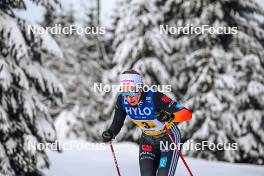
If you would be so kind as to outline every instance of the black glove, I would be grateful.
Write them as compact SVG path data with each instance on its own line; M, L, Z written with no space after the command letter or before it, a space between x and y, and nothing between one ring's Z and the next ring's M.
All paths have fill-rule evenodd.
M109 129L105 131L102 133L103 142L107 142L111 141L114 137L113 131L112 133Z
M174 115L168 112L164 111L159 111L161 112L156 112L155 115L156 119L160 121L161 122L167 122L173 119Z

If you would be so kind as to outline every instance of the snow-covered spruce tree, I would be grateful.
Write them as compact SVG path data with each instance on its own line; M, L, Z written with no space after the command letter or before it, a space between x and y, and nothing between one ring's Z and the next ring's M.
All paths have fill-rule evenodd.
M62 48L65 58L62 62L58 63L52 62L50 60L46 60L45 64L56 73L56 74L63 82L67 92L67 96L64 101L64 105L54 110L56 120L55 125L58 131L58 138L80 138L88 140L97 140L100 136L97 130L101 130L100 122L103 117L104 105L103 97L105 93L101 93L94 91L94 83L101 83L102 72L107 68L107 58L103 59L108 56L105 54L103 36L94 34L80 35L76 33L69 35L57 35L56 39ZM86 10L86 21L80 21L76 22L74 9L64 11L62 14L57 15L54 19L51 25L60 24L63 26L76 25L80 25L93 28L94 32L97 28L94 16L94 10L90 8Z
M49 166L48 158L45 151L31 148L33 144L52 142L56 141L56 135L53 123L48 110L50 106L54 106L59 103L64 91L62 86L54 75L42 65L42 55L49 55L53 57L61 58L62 54L56 42L47 34L41 35L28 30L30 24L26 21L18 17L13 13L13 9L26 9L24 1L4 0L0 1L0 176L33 176L42 175L41 169ZM57 0L52 1L38 0L33 2L44 5L47 8L54 9L57 5Z
M227 148L227 150L210 150L207 148L203 151L195 150L189 151L185 151L189 156L234 162L244 162L260 164L264 164L264 88L264 47L263 43L264 39L264 31L261 27L255 14L263 16L264 12L260 5L253 0L248 1L238 0L220 0L216 1L208 0L186 0L184 1L168 1L163 5L167 11L164 16L166 23L163 25L174 26L184 26L191 25L195 27L204 25L208 25L216 28L221 27L237 27L237 34L229 35L210 34L208 31L203 34L194 34L186 35L182 32L178 35L170 35L171 46L174 46L175 55L184 55L186 56L176 62L184 63L175 75L178 85L178 89L184 95L188 105L191 107L194 113L194 119L187 123L183 123L184 132L183 136L196 142L201 142L205 139L211 143L227 143ZM228 147L229 143L236 143L238 148ZM231 31L228 28L226 32Z

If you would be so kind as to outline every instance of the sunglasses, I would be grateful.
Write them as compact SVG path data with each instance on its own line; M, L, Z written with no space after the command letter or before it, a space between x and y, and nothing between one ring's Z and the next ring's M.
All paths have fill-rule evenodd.
M138 92L121 92L121 95L126 96L132 96L132 97L136 96Z

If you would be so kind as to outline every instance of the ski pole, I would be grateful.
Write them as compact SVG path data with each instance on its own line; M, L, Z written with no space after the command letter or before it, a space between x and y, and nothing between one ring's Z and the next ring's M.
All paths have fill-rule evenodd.
M110 142L110 146L112 153L114 161L118 175L118 176L122 176L121 175L117 161L114 150L112 143L113 142Z
M194 176L193 175L189 167L182 154L179 150L177 145L170 132L165 125L165 129L172 142L175 144L176 148L177 151L182 160L190 175L190 176Z

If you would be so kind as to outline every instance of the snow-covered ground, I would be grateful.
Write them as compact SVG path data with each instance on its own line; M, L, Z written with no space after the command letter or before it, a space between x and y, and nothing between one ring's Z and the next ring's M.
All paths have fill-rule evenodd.
M103 148L98 146L96 150L77 150L65 151L61 154L56 152L51 151L47 152L51 160L51 166L50 170L43 170L49 176L117 176L116 172L115 167L110 149L110 147L106 145L104 150L99 150ZM232 164L221 162L214 162L202 160L198 159L186 158L187 164L188 162L193 173L196 176L222 176L226 175L231 176L264 176L264 167L252 165L240 164ZM120 166L121 172L123 176L140 176L138 162L138 145L131 143L114 143L114 146L117 157L118 162ZM187 170L179 159L179 162L175 176L188 176ZM80 142L84 145L88 146L87 148L97 147L94 144L82 142Z

